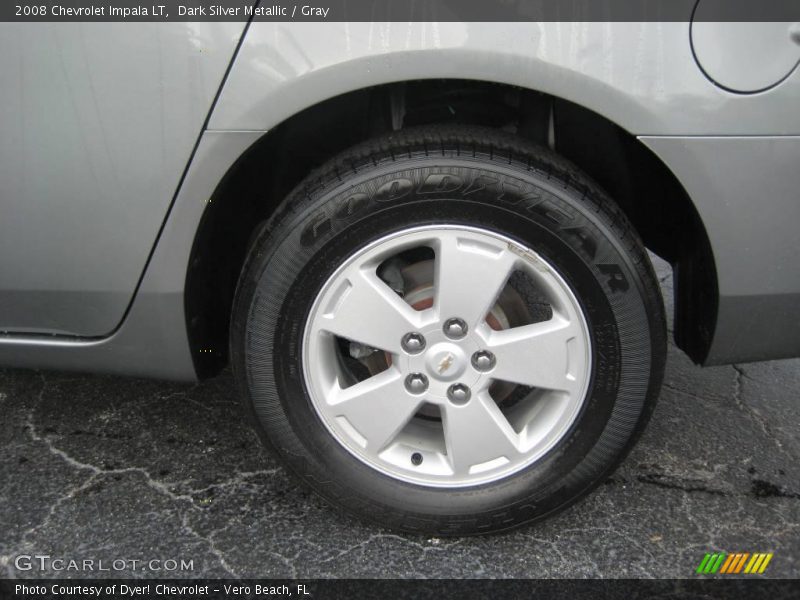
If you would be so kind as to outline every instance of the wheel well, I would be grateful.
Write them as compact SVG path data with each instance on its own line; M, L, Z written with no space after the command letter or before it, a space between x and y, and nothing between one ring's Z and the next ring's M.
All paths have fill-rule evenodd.
M717 281L712 252L704 227L688 195L667 166L631 134L596 113L571 102L523 88L494 83L460 80L420 80L383 85L356 91L324 101L293 116L263 136L234 165L219 184L197 230L184 289L187 324L195 366L200 377L211 376L226 364L230 315L235 286L250 242L258 229L277 208L282 200L310 171L344 149L369 138L401 128L428 124L459 123L500 128L553 148L588 173L616 200L634 225L648 248L669 262L675 271L676 316L675 333L676 343L696 362L703 362L711 343L717 308Z

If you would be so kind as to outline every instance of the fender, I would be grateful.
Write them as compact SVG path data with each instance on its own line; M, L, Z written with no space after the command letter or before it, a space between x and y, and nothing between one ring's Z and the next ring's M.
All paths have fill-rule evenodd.
M800 77L796 73L766 96L735 95L721 89L708 80L697 65L690 46L690 23L304 23L274 23L252 22L209 123L210 130L268 130L300 111L337 95L377 85L426 78L471 79L520 86L566 99L600 114L634 135L767 135L800 132L800 113L790 99L800 96Z

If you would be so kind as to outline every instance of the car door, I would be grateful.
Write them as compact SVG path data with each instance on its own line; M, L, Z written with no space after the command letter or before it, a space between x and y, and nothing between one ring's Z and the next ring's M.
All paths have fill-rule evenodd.
M100 337L114 331L126 312L173 198L244 29L245 22L213 23L0 23L0 241L0 332Z

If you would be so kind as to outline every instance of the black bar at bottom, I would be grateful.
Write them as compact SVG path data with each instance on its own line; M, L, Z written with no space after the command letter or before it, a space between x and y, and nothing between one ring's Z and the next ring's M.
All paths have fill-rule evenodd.
M301 580L179 580L173 579L151 580L113 579L27 580L0 579L0 597L4 600L44 600L89 598L115 599L119 598L154 599L268 599L277 598L314 599L345 598L349 600L407 598L416 600L453 598L499 600L546 598L581 600L672 598L730 599L736 598L780 600L799 597L800 582L796 580L702 578L675 580L634 580L626 579L604 580L404 580L394 579L372 580L354 579L322 580L315 579Z

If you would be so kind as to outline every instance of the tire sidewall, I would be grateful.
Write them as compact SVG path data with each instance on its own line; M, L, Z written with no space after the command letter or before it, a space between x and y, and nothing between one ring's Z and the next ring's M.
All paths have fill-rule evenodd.
M277 221L256 243L257 257L249 265L237 303L248 308L234 336L234 349L258 426L293 469L327 498L377 520L408 528L424 528L433 524L441 530L496 528L504 522L516 523L548 514L580 495L612 468L629 443L639 420L646 416L652 321L640 276L613 227L577 187L566 186L542 172L481 157L431 157L424 156L375 164L295 198L294 210ZM333 438L317 414L304 381L302 363L304 330L311 306L329 277L348 257L376 239L413 227L438 224L471 226L499 233L540 254L557 270L579 300L589 328L592 351L592 369L587 398L573 426L544 457L520 471L494 483L460 488L435 488L401 482L366 466Z

